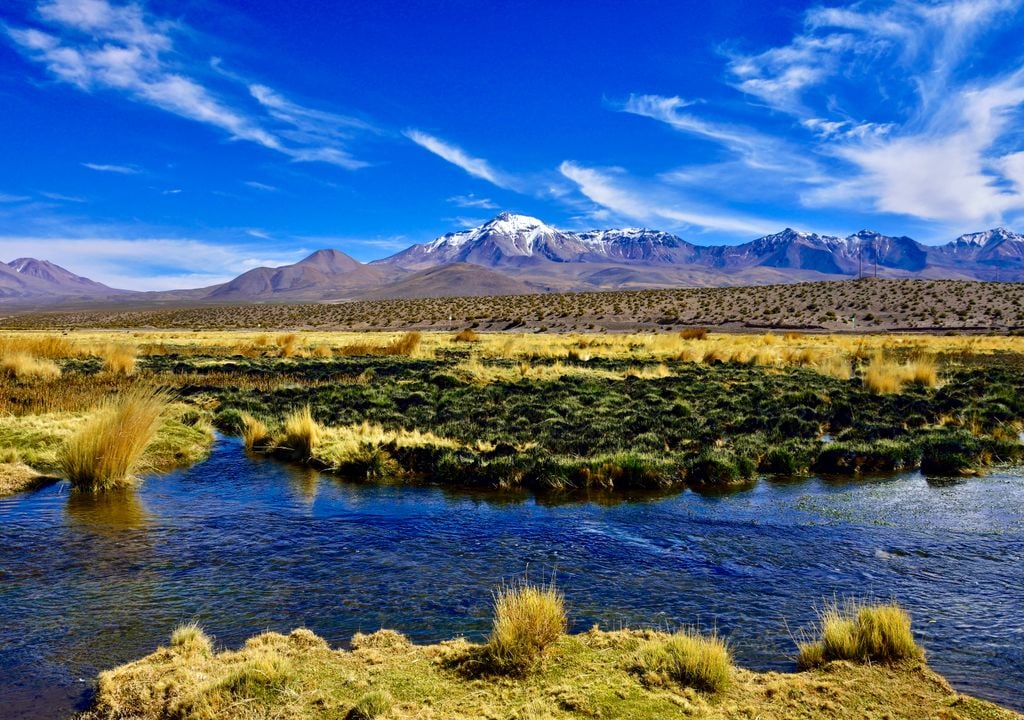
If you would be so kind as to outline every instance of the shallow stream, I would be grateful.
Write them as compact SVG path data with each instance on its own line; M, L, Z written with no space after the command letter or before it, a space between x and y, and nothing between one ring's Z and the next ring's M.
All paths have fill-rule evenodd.
M237 440L220 437L209 460L185 471L146 478L138 490L120 498L98 499L72 494L64 483L0 500L0 704L4 718L62 718L86 702L95 672L148 654L181 622L197 619L221 646L234 647L256 632L309 627L335 645L344 645L353 633L391 626L424 643L461 635L481 640L488 629L491 588L528 570L535 579L554 570L569 602L572 628L699 625L727 635L740 663L752 668L793 669L793 631L813 620L815 600L848 595L894 598L910 609L932 665L959 689L1024 711L1024 471L996 471L986 477L943 483L928 482L919 474L841 482L816 478L789 482L761 480L754 488L727 495L705 496L688 491L661 497L561 499L460 492L431 487L357 485L244 454Z

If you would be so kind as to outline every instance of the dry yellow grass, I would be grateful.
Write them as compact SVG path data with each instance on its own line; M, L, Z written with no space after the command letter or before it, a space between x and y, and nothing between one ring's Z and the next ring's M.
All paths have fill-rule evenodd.
M245 448L250 451L258 447L266 445L270 440L271 436L268 428L264 422L245 412L241 417L242 432Z
M58 463L65 477L78 489L90 491L104 490L129 484L143 454L156 435L169 402L167 393L141 387L105 401L67 441L58 459Z
M108 343L100 348L99 355L103 361L103 370L112 374L131 375L135 372L138 353L138 349L133 346L122 344Z
M283 434L278 444L288 449L299 459L308 460L316 454L323 430L312 416L310 407L308 405L293 412L286 417L283 424Z
M489 663L493 669L503 672L524 673L534 668L548 648L565 632L567 624L563 594L556 588L553 580L548 585L537 585L524 581L501 588L495 592L493 624L487 647Z
M3 356L0 360L0 370L21 381L37 379L46 380L52 380L61 377L61 369L56 363L49 359L39 358L24 352L13 352Z
M837 602L828 603L819 611L818 637L799 642L799 665L804 668L811 668L835 660L847 660L861 662L893 662L922 659L923 652L913 639L910 614L893 602L870 604L853 600L848 600L841 604Z
M935 387L939 381L937 364L933 357L920 356L915 359L901 362L886 357L882 351L877 350L864 371L863 380L865 386L876 394L886 394L899 392L905 385L912 383L929 387Z
M451 439L438 436L432 433L415 430L389 430L379 425L364 421L363 423L344 426L321 428L319 444L315 454L318 459L333 467L339 466L357 457L365 450L387 446L404 447L458 447L458 443Z
M669 636L652 639L642 645L637 655L636 666L646 684L657 686L671 682L698 690L714 693L724 690L730 683L733 673L732 655L725 641L715 633L704 635L695 630L683 629Z

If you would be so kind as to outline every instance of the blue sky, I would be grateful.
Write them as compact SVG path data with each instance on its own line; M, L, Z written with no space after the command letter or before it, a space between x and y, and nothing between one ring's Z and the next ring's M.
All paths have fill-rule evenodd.
M935 243L999 224L1024 230L1024 0L857 2L510 2L379 0L375 2L109 2L105 0L5 0L0 12L0 259L40 256L115 286L150 289L210 285L257 265L290 263L317 248L333 246L365 261L485 220L505 208L569 229L641 225L670 230L696 243L742 242L787 226L843 235L865 227Z

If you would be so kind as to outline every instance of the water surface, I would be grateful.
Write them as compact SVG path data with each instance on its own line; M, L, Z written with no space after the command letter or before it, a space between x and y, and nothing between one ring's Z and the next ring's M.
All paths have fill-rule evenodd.
M490 589L504 578L555 571L568 599L574 631L590 627L712 625L729 637L741 664L754 668L793 669L792 630L812 620L814 600L835 595L893 597L913 611L917 632L935 667L962 690L1024 710L1024 472L1003 470L979 479L931 484L918 474L857 481L761 481L751 489L721 497L693 493L573 502L527 496L457 493L434 487L360 486L270 461L247 458L236 440L220 438L209 461L187 470L147 479L135 493L102 500L70 493L64 483L0 501L0 704L7 718L64 717L85 701L95 672L150 653L179 622L196 619L224 646L236 646L258 631L307 627L340 646L355 632L391 626L424 643L461 635L481 639L488 629Z

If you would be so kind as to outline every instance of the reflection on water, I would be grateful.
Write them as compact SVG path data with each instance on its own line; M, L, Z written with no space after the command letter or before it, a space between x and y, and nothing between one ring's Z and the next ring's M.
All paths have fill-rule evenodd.
M189 470L149 479L126 495L95 497L68 492L66 483L0 501L0 678L0 706L5 717L51 718L71 711L97 670L149 653L182 621L197 619L226 647L261 631L308 626L338 646L355 632L395 626L422 643L460 634L481 639L488 630L491 587L529 566L532 572L557 571L576 631L592 626L714 624L729 637L741 663L758 668L790 668L794 649L789 631L812 620L815 600L836 595L893 597L910 608L932 663L961 689L1024 708L1024 595L1019 576L1024 563L1024 475L1005 471L965 482L933 483L916 474L853 480L772 480L729 494L588 493L544 496L350 483L245 454L237 441L221 439L208 461Z
M134 489L126 488L99 494L72 491L68 493L66 512L69 523L102 535L116 539L122 537L122 531L142 528L146 524L147 517L139 496Z

